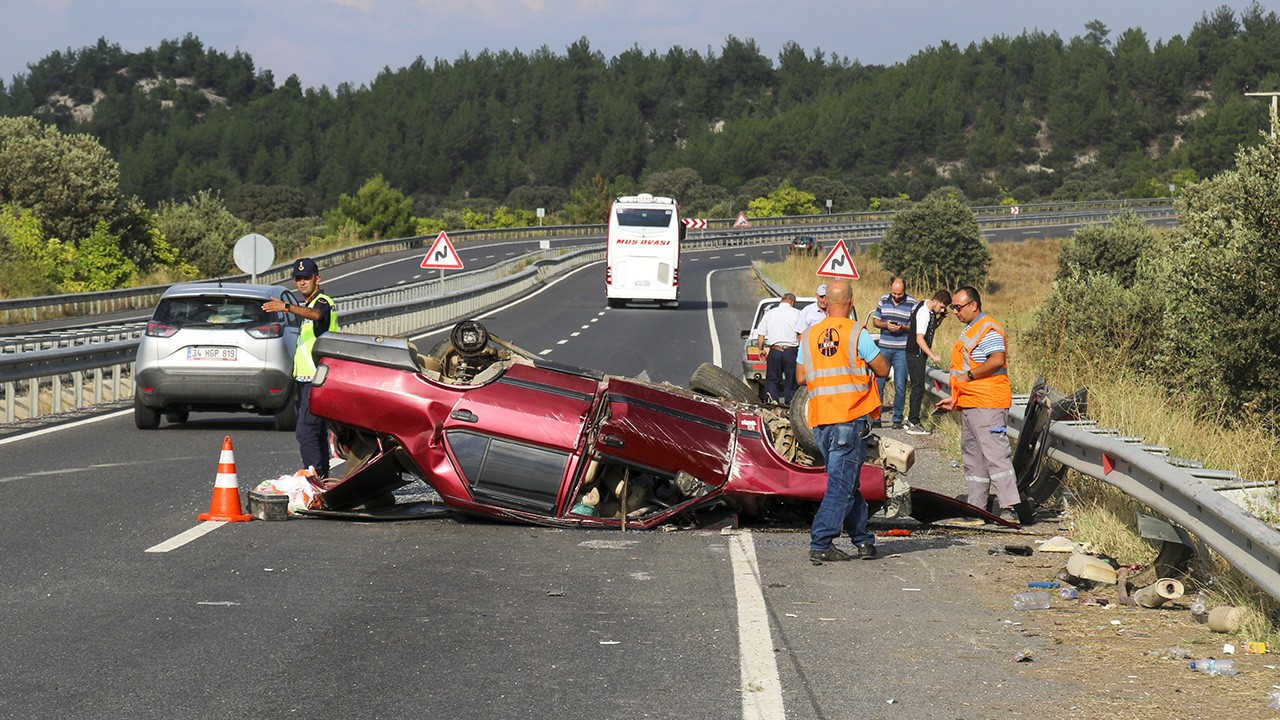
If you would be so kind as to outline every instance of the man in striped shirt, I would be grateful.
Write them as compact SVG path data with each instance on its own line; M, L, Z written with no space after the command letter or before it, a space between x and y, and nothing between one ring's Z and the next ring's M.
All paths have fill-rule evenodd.
M877 342L882 354L892 369L895 394L893 400L893 427L899 429L903 427L904 412L908 374L907 351L908 341L914 339L911 330L911 315L918 301L906 293L904 278L893 277L889 293L881 297L872 319L872 324L881 331ZM877 383L879 396L883 399L884 395L885 378L879 377ZM873 422L873 427L881 427L878 419Z

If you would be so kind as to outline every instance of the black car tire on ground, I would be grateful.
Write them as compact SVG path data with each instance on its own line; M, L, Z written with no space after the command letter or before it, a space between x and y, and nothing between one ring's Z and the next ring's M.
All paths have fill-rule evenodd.
M278 431L295 431L299 412L299 399L295 393L284 406L274 414L274 429Z
M814 432L807 422L807 404L809 393L806 386L798 386L794 394L789 409L789 415L792 426L792 431L800 448L805 452L816 457L822 457Z
M622 299L612 298L607 298L607 308L620 308L625 307L626 301Z
M135 397L134 410L134 417L135 425L138 429L145 430L153 430L158 428L160 423L160 411L147 407L141 403L141 401Z
M690 389L699 393L736 402L751 403L758 403L755 391L741 380L730 372L712 363L704 362L692 374L689 383Z

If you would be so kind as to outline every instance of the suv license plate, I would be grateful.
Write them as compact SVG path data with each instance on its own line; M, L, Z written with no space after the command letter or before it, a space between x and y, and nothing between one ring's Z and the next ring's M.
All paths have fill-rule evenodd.
M188 360L200 360L233 361L237 360L238 348L232 347L228 348L224 347L189 347L187 350L187 356Z
M637 280L633 283L635 287L647 287L650 285L650 281L646 280Z

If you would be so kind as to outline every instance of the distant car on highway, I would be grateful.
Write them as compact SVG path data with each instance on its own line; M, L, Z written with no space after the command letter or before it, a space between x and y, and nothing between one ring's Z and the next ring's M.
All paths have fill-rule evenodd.
M757 305L751 326L740 332L744 342L741 359L743 381L752 388L761 402L765 401L764 383L766 372L767 347L763 353L758 351L756 343L758 336L756 332L765 313L780 303L780 298L774 297L760 300ZM799 310L817 301L815 297L797 297L795 307Z
M788 255L807 256L814 256L819 255L822 251L822 245L814 236L802 235L794 238L790 243L788 247Z
M276 430L294 430L297 417L297 398L294 391L293 358L300 324L292 314L264 312L261 307L267 299L279 299L291 304L301 304L293 292L278 286L204 282L176 284L163 294L139 344L136 357L134 413L135 425L140 429L157 429L162 416L170 423L185 423L192 411L247 412L273 416Z

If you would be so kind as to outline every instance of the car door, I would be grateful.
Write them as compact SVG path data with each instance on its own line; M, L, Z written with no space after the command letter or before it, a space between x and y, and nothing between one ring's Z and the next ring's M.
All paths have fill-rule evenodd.
M728 476L733 453L735 415L719 405L684 394L667 391L655 386L621 378L609 377L603 400L608 404L593 440L593 450L597 455L615 458L670 475L682 470L713 487L722 487Z
M516 363L496 380L461 393L444 425L445 435L456 469L463 478L474 502L545 516L555 515L570 463L578 457L584 428L595 398L595 380Z

